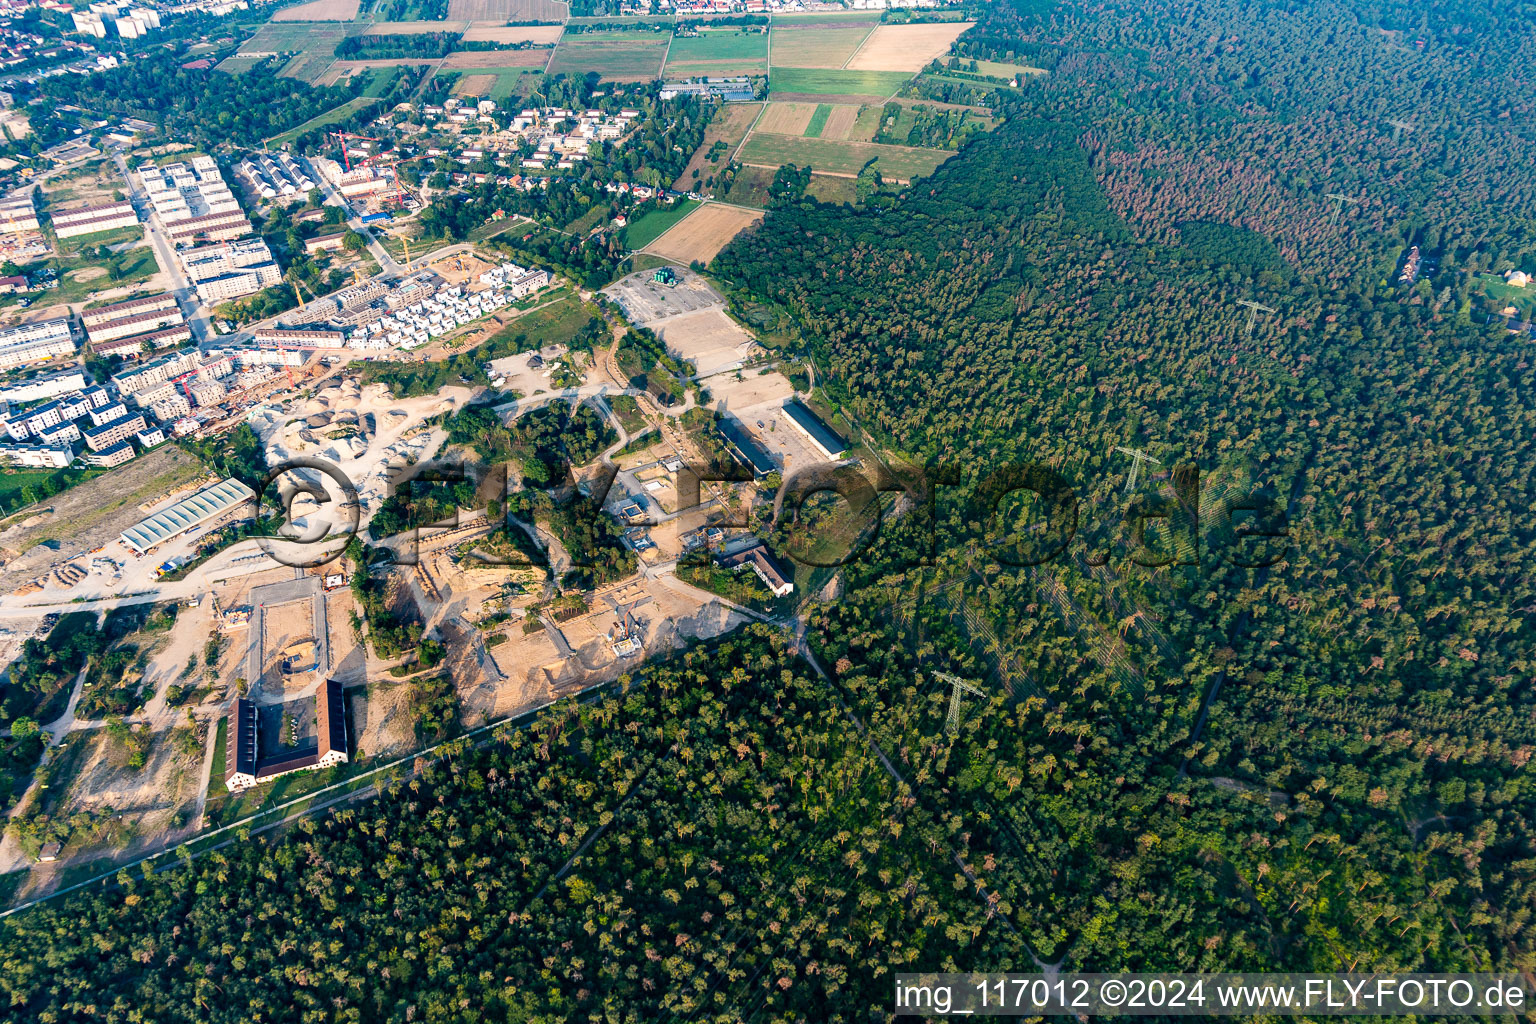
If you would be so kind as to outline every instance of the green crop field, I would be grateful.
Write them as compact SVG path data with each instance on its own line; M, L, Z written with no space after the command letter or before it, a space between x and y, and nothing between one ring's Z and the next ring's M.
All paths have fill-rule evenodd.
M563 38L548 69L549 74L583 75L595 71L604 79L616 81L649 81L659 76L662 62L667 49L668 37L655 31L636 32L592 32Z
M798 136L785 136L753 133L743 147L740 158L744 163L771 166L790 164L830 173L857 174L871 158L878 158L877 168L885 177L903 179L929 174L953 153L943 151L857 142L836 141Z
M498 69L498 78L488 97L499 102L514 96L525 96L532 92L543 72L539 68L525 68Z
M869 28L855 27L851 28L837 27L822 29L802 29L774 31L771 50L771 61L775 70L781 67L839 69L852 57L872 29L873 22Z
M624 234L624 245L630 249L639 249L653 242L700 204L693 200L681 200L669 207L652 210L626 228Z
M770 72L770 93L836 96L855 95L892 96L913 76L903 72L785 68L774 66Z
M767 70L768 37L766 33L723 31L704 31L699 37L674 38L667 58L666 75L680 77L761 74Z
M823 103L818 105L803 133L806 137L820 137L831 114L832 108L830 104Z

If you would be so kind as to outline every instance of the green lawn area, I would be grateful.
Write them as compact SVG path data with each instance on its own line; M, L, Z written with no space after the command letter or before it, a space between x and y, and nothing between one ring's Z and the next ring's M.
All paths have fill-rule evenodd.
M254 56L243 56L236 54L226 58L216 66L216 70L237 75L247 73L262 65L270 58Z
M1523 288L1512 287L1504 280L1502 274L1480 274L1476 280L1476 284L1483 294L1499 309L1512 305L1519 309L1522 317L1528 318L1536 313L1536 287L1530 286Z
M904 72L818 69L814 68L784 68L776 66L770 72L770 92L818 95L861 95L892 96L913 76Z
M563 73L574 77L596 71L603 79L615 81L648 81L659 76L668 41L667 35L647 30L635 32L596 32L564 37L548 69L550 75Z
M857 142L835 141L804 137L753 133L743 147L740 158L744 163L777 166L790 164L830 173L857 174L870 159L878 159L877 169L887 178L910 179L916 176L927 176L953 152Z
M38 294L35 298L48 304L77 303L85 301L92 293L106 289L131 287L147 280L159 271L152 249L146 245L117 254L105 261L93 257L59 257L44 261L45 265L54 269L59 274L59 287ZM108 266L115 261L119 269L117 279L112 279ZM40 265L32 264L29 269L35 270Z
M1029 66L982 60L961 59L952 63L947 69L952 72L977 74L987 77L1010 79L1020 76L1042 75L1048 73L1043 69Z
M58 240L60 248L75 252L87 247L94 248L100 246L113 247L124 243L141 242L145 234L143 226L119 228Z
M590 207L586 213L565 225L564 230L574 234L586 234L596 227L604 220L608 209L605 205L597 204Z
M305 133L341 121L357 111L378 103L379 99L373 96L363 95L354 98L329 111L315 117L280 135L264 140L264 144L270 147L280 147L293 142ZM376 74L375 80L382 78Z
M674 203L671 207L655 209L645 214L626 228L623 234L623 240L626 247L632 249L639 249L649 244L668 230L700 204L694 200L682 200Z
M802 134L807 137L820 137L833 109L830 104L823 103L818 105L816 109Z
M667 58L666 75L683 77L739 75L765 72L768 52L768 34L761 32L749 33L736 30L705 30L697 37L674 38Z
M47 479L55 471L47 469L7 469L0 472L0 505L9 505L8 498L25 487L38 484Z
M522 334L527 336L533 347L567 343L593 316L576 294L567 289L544 297L539 300L541 307L517 317L483 344L490 345L503 338L510 339Z

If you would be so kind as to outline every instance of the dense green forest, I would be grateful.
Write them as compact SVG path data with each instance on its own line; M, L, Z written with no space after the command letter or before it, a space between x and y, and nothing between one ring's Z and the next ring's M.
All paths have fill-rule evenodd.
M538 724L394 782L378 800L303 823L285 840L252 839L150 878L69 896L0 923L0 985L15 1020L858 1021L887 1018L892 970L1536 970L1536 692L1536 493L1530 338L1475 321L1471 278L1536 261L1530 12L1499 0L1433 7L1386 2L1001 0L959 42L961 57L1048 68L1018 88L988 87L1002 123L888 202L864 208L781 201L711 265L736 310L815 362L818 398L854 424L881 493L879 529L835 529L817 515L817 537L864 537L839 572L840 597L805 603L796 633L764 624L640 669L598 700L557 705ZM508 509L599 557L592 580L629 571L612 522L585 503L520 493ZM948 728L949 689L934 673L953 672L983 689ZM467 419L461 441L500 454L514 441ZM1400 283L1397 264L1410 244L1436 260L1420 280ZM1133 487L1120 445L1153 456Z
M184 59L165 51L110 70L83 76L69 75L44 79L40 86L45 96L58 103L77 104L110 115L138 117L156 125L175 138L203 145L227 142L250 147L336 107L353 97L360 87L312 87L296 79L279 77L275 67L264 66L242 75L181 68Z

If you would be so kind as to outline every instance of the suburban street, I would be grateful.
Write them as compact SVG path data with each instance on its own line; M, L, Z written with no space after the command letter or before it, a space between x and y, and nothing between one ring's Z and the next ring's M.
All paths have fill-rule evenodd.
M135 185L120 146L112 146L111 150L113 161L125 183L128 195L140 217L148 240L153 248L158 265L172 282L172 292L175 296L196 342L201 343L212 336L209 311L202 306L195 289L184 275L166 234L145 193Z

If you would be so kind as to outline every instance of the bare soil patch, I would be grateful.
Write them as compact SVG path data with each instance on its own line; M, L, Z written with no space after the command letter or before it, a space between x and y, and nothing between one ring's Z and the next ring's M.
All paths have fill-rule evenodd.
M917 72L933 60L947 53L958 36L971 27L975 22L946 22L939 23L904 25L882 25L876 28L845 66L850 70L901 71Z
M657 325L655 329L672 353L693 363L699 375L715 373L747 358L753 345L753 338L721 310L717 308L684 314Z
M508 26L495 23L478 23L470 26L463 36L464 42L490 42L502 44L514 44L523 42L553 44L558 42L563 31L563 27L559 25L535 26Z
M488 94L496 83L498 76L494 75L471 75L462 78L456 83L452 91L455 95L475 97L482 97Z
M756 130L775 134L802 135L816 109L818 104L797 102L786 103L772 102L757 124Z
M487 21L504 23L510 21L554 21L563 22L570 16L569 5L555 0L450 0L448 11L449 18L471 21Z
M826 139L847 140L855 125L861 108L853 105L838 105L833 107L819 137Z
M763 214L718 204L708 204L696 210L652 243L646 251L687 264L697 261L707 265L721 249L743 230L759 221Z
M450 53L443 63L444 70L515 67L542 67L550 58L552 51L547 49L529 49L527 50L485 51L465 51Z
M50 498L10 518L14 525L0 531L0 559L9 559L0 578L0 592L11 592L57 561L101 547L146 516L148 508L211 478L198 460L178 447L165 446L142 456L125 465Z

